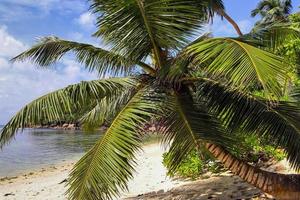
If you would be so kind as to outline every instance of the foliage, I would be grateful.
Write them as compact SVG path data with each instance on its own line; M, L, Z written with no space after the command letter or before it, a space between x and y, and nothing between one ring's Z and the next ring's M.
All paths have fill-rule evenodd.
M238 134L237 136L241 142L241 148L237 148L232 151L231 153L237 157L253 164L257 164L260 159L263 159L263 162L267 161L272 159L276 161L280 161L284 159L286 155L282 150L281 148L277 147L275 143L272 143L268 142L266 138L258 138L254 135L250 135Z
M141 141L138 135L138 131L143 123L145 123L146 119L151 117L148 110L155 108L155 104L151 103L147 97L147 90L144 88L137 92L118 114L112 123L101 140L99 140L91 150L85 154L75 166L71 173L71 178L69 181L72 186L69 190L70 195L80 199L87 198L94 199L100 195L105 199L109 199L113 196L119 195L117 187L119 187L123 190L127 188L127 182L129 178L132 178L133 165L130 163L135 161L134 153L141 148ZM103 191L108 191L104 194L100 193L99 195L97 191L90 192L90 185L95 184ZM134 126L130 121L135 121ZM80 182L76 181L80 178ZM102 173L103 170L107 173ZM119 148L113 148L117 146Z
M178 168L172 170L171 167L171 156L168 152L163 154L163 162L164 166L168 169L167 175L171 177L175 177L179 178L190 179L194 180L200 177L206 173L208 172L215 173L219 173L224 171L224 169L220 163L211 156L208 152L204 151L200 153L196 150L193 150L185 157L179 165Z
M177 169L176 171L169 170L167 174L172 177L177 176L184 178L188 178L195 179L199 177L203 172L204 174L205 161L201 159L199 153L195 150L191 152L190 152L187 157L183 160L182 161L180 165ZM168 168L166 169L170 168L171 156L170 154L166 153L164 153L163 156L163 164Z
M251 16L254 17L258 15L260 15L262 19L258 22L257 23L256 25L263 26L276 21L282 21L286 20L289 14L291 13L292 9L292 1L290 0L261 0L258 4L256 8L251 12Z
M170 147L168 158L169 167L172 171L176 170L187 157L192 159L193 174L202 171L194 165L200 162L194 156L187 156L196 149L204 149L207 143L216 144L229 151L234 150L239 145L238 138L234 133L239 132L245 135L254 135L268 138L283 149L289 161L296 169L300 169L300 110L298 104L286 100L285 96L286 80L290 80L290 74L287 74L289 64L281 57L275 54L272 49L283 44L287 34L295 39L300 38L297 30L293 28L268 27L257 34L248 34L248 38L212 38L207 34L195 40L192 39L199 36L199 31L215 13L225 13L222 0L108 0L91 0L91 10L97 17L97 31L94 36L102 39L106 45L107 49L81 43L64 40L56 37L46 37L28 50L15 57L13 61L22 61L28 59L42 67L48 67L59 61L66 53L73 53L78 61L87 69L98 73L100 77L116 77L78 83L53 92L31 102L18 112L1 130L0 143L1 148L14 137L18 130L34 124L64 119L66 114L79 118L88 128L92 128L108 120L112 122L105 133L74 167L69 179L68 199L78 200L111 199L127 189L127 181L132 178L136 163L135 153L141 149L141 139L145 125L153 121L159 121L162 128L162 142ZM264 95L258 96L252 95L253 87L257 87ZM189 168L182 168L185 172Z
M277 54L282 55L285 59L291 63L298 74L299 76L300 72L299 70L300 60L300 39L298 38L287 38L287 39L283 45L278 49L277 50ZM291 24L290 26L295 29L300 30L300 14L298 13L297 13L289 16L289 17Z
M215 173L219 173L225 170L220 163L216 160L206 151L201 151L193 150L184 158L176 169L172 169L171 164L171 154L167 152L163 154L163 162L164 166L168 169L168 176L173 177L186 178L194 180L200 177L207 172ZM244 161L256 165L260 161L265 162L271 160L280 161L287 157L284 152L280 148L276 148L275 144L271 144L265 140L267 139L262 140L253 135L236 134L240 141L239 147L230 150L231 154Z
M212 74L211 76L215 79L223 78L228 83L246 88L253 85L260 85L268 95L271 94L277 97L282 96L282 90L284 87L283 82L288 79L287 70L288 63L285 63L283 59L271 53L261 50L239 40L228 38L212 38L192 45L187 51L194 57L194 62L200 64L209 60L213 60L207 68L207 73ZM259 68L262 64L264 68ZM272 74L273 70L277 72Z

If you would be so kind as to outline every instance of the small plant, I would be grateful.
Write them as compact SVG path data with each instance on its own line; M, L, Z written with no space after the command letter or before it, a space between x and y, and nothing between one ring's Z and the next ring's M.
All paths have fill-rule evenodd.
M177 177L190 179L194 180L198 178L203 174L207 172L217 173L222 172L223 168L220 163L215 161L210 155L205 152L202 152L202 155L195 150L194 150L182 161L178 168L174 171L170 170L170 157L168 153L164 153L163 156L163 162L164 166L166 166L168 170L168 176L173 177L177 176Z
M163 154L163 162L164 166L168 169L168 176L173 177L187 178L194 180L198 178L202 175L207 172L216 173L221 173L224 169L222 164L217 161L207 152L201 150L201 157L198 151L194 150L182 161L178 168L174 171L170 170L170 156L167 152ZM237 136L241 142L241 145L237 148L229 150L234 156L249 163L256 164L260 162L258 161L266 162L270 160L280 161L284 159L286 155L283 150L279 148L274 144L270 145L266 145L266 139L260 139L253 135L237 134ZM270 144L270 142L267 143Z
M204 163L200 158L200 157L199 153L195 150L196 151L191 152L182 162L176 171L172 171L168 170L168 175L172 177L177 176L184 178L188 178L195 179L197 178L203 173L204 169ZM170 160L170 157L168 153L164 153L163 158L163 164L168 168Z

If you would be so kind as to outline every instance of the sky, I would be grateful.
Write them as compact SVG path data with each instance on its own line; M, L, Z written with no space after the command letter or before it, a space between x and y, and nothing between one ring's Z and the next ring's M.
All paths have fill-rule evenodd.
M35 43L39 37L54 35L66 39L89 43L97 46L101 46L101 41L90 36L96 31L95 22L95 18L88 10L89 5L87 0L0 0L0 124L4 124L20 109L26 104L38 97L54 90L85 80L97 79L97 76L84 70L71 56L67 56L50 69L39 69L30 62L16 63L11 63L10 59L28 48ZM239 25L242 31L246 33L250 31L257 18L250 18L250 12L257 4L259 0L224 0L227 12ZM213 24L209 26L208 30L216 36L237 36L234 30L224 19L223 21L219 18L215 18ZM300 0L293 0L294 12L299 10Z

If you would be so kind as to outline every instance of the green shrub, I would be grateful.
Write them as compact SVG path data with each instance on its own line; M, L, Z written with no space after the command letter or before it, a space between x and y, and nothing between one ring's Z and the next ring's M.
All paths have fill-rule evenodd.
M286 156L284 152L273 143L269 141L271 141L271 139L267 138L258 138L258 137L254 135L249 135L241 134L237 136L241 142L241 148L238 149L233 152L232 152L235 156L248 162L252 162L254 163L258 162L259 159L262 159L263 156L265 160L273 159L277 161L279 161L283 160Z
M274 144L270 144L269 139L258 139L257 136L253 135L238 134L236 137L241 141L239 147L229 150L231 154L244 161L255 164L260 160L264 162L272 159L278 161L283 160L286 156L284 152ZM196 179L206 172L219 173L225 170L224 169L221 163L217 161L206 151L201 152L203 159L201 159L200 154L195 149L186 157L175 171L170 171L170 156L167 152L163 156L163 165L167 168L169 176L174 177L174 176L184 178Z
M188 155L186 159L184 159L178 168L175 172L173 171L168 170L168 175L172 177L177 176L184 178L188 178L195 179L200 176L203 172L203 166L204 164L196 150L195 150ZM170 156L168 153L164 153L163 158L163 164L168 168L169 168Z
M223 167L217 162L206 152L202 152L202 157L204 157L202 160L201 157L199 153L195 150L194 150L185 158L179 166L176 171L171 171L169 165L170 167L170 156L168 153L164 153L163 156L163 162L164 166L166 166L168 170L168 176L173 177L179 177L183 178L192 179L192 180L196 179L201 175L209 171L214 173L218 173L222 171Z

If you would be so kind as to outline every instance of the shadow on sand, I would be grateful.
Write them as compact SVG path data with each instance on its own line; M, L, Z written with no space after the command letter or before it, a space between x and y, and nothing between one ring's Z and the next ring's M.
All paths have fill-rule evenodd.
M270 199L265 196L261 191L244 182L238 177L231 174L222 174L222 175L200 180L178 187L172 189L166 192L162 190L157 192L153 192L145 194L140 195L136 197L127 198L126 200L204 200L213 199L224 200L253 199Z

